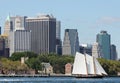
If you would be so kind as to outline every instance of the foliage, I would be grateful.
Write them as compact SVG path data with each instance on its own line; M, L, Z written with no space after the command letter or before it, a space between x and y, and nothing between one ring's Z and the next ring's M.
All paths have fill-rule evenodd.
M73 63L74 59L74 56L68 56L70 55L66 56L65 55L61 56L53 53L47 54L42 54L38 55L32 52L16 52L18 53L13 53L11 57L10 56L10 60L8 60L4 58L0 61L6 62L2 64L4 66L2 66L4 69L8 69L8 70L10 69L15 70L17 67L17 70L21 70L19 66L18 68L17 65L21 65L17 62L11 62L14 61L18 61L22 58L20 57L29 57L29 59L25 62L29 68L35 69L36 71L41 70L42 70L42 66L41 63L43 62L50 63L52 65L54 73L65 73L65 64L69 63ZM102 66L108 74L109 75L117 75L118 72L120 72L120 61L107 60L102 58L98 59L98 60ZM10 61L11 60L13 61ZM1 63L0 65L1 66Z
M98 59L100 63L105 70L108 74L109 75L117 75L118 72L120 72L120 61L108 60L101 58L103 59Z
M39 59L35 58L31 58L29 59L25 62L28 66L28 67L36 70L36 74L37 72L37 70L41 70L42 69L41 62L40 63Z
M64 73L65 71L65 64L68 63L73 63L73 61L74 57L68 56L59 56L56 54L51 53L49 54L41 54L37 56L39 57L29 59L27 62L26 60L26 64L31 68L37 70L42 70L41 62L42 63L43 62L50 63L53 67L54 74L55 73Z
M11 60L15 61L19 60L20 62L21 58L22 57L29 57L27 58L37 57L38 55L32 52L15 52L15 54L14 52L10 58Z
M15 72L13 73L17 73L19 71L27 71L28 70L28 66L25 64L21 64L21 62L19 61L12 61L6 58L1 58L0 61L0 68L3 72L1 73L5 74L9 74Z

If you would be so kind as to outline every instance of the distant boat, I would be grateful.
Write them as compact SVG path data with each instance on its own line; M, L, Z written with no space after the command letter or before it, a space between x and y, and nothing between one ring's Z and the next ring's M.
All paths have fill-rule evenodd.
M92 56L91 56L87 54L82 54L78 52L77 51L75 57L74 61L72 74L77 77L87 77L85 78L90 77L91 78L92 77L93 78L102 77L106 75L107 75L107 74L100 64L97 60L97 59Z

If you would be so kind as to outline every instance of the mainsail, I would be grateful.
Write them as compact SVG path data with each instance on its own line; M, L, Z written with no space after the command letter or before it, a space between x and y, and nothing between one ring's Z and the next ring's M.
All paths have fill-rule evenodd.
M86 54L85 56L87 65L87 70L88 74L95 74L94 68L94 64L93 57L89 56L91 55Z
M86 65L85 56L83 54L76 52L75 61L74 61L72 74L81 74L86 75L87 74L87 70Z
M87 54L82 54L78 52L76 52L75 59L74 61L72 74L80 75L78 74L83 75L89 75L87 74L94 75L104 75L102 74L106 75L108 74L104 71L104 70L100 64L97 60L97 59Z

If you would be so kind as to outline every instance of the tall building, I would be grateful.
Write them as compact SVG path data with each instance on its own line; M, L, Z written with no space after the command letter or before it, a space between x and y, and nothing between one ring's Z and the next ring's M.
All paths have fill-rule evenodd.
M0 35L0 56L5 57L9 57L9 53L8 42L8 37L5 35Z
M40 53L52 53L50 52L55 53L56 51L56 18L52 17L54 16L46 15L42 15L32 18L30 18L30 17L26 19L26 23L25 28L27 30L31 30L31 37L32 35L31 39L31 43L32 51L39 54Z
M96 41L92 46L92 56L97 57L95 58L100 58L101 57L100 54L100 47L98 43Z
M25 30L13 30L15 31L10 31L9 40L10 38L10 55L11 57L12 53L16 52L20 52L31 51L31 31Z
M8 15L5 22L4 29L4 35L8 36L10 31L12 27L12 23L10 19L10 16Z
M117 60L117 54L116 47L113 43L111 46L111 58L110 56L111 60Z
M62 54L65 55L76 55L74 54L78 51L79 53L79 41L77 29L66 29L65 32L63 44L62 50Z
M5 47L5 39L2 37L0 37L0 56L3 56L4 55Z
M108 31L102 31L98 34L97 35L97 40L96 40L100 46L101 53L101 57L105 58L106 59L110 59L110 41L111 43L110 39L110 35L106 32Z
M1 25L0 27L0 36L1 34Z
M13 17L8 16L5 23L4 31L4 35L7 37L5 42L5 46L6 50L5 54L7 54L7 51L11 50L10 51L10 55L9 56L13 55L12 54L12 53L17 52L31 51L31 32L29 30L25 30L24 26L25 28L25 22L26 16L13 16L15 17L11 16Z
M60 21L56 21L56 39L60 39L61 41L61 22Z
M11 24L12 22L11 30L24 30L25 28L24 29L25 25L25 19L28 17L24 16L22 16L16 15L18 16L10 17Z
M25 22L26 16L15 16L13 17L12 15L12 17L8 15L5 22L4 30L4 34L8 36L9 36L9 32L15 30L19 30L17 29L21 30L24 30Z
M62 55L62 47L61 34L60 35L61 31L61 22L60 21L56 21L56 54Z

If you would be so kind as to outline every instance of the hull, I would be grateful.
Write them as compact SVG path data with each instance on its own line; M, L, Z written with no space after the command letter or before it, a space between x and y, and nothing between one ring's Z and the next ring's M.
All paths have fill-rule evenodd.
M82 76L75 76L75 78L103 78L105 76L91 76L93 75L84 76L80 75Z

